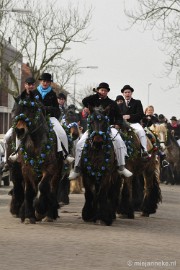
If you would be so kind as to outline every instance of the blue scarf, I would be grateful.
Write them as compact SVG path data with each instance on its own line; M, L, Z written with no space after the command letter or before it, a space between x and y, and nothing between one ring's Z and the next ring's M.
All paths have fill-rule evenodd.
M43 85L39 85L37 88L37 89L41 95L43 100L47 93L48 94L52 89L52 87L50 86L47 88L45 89L41 86Z

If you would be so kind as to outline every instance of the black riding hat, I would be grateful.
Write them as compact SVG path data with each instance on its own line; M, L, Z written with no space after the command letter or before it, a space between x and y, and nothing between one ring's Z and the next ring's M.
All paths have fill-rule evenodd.
M30 84L34 84L36 82L34 78L32 77L28 77L27 79L26 77L25 83Z
M178 119L174 116L172 116L170 120L178 121L176 120Z
M134 89L129 85L125 85L121 90L122 94L125 90L131 90L129 91L134 92Z
M121 95L119 95L117 96L115 101L122 100L124 101L124 97Z
M66 100L66 97L64 93L59 93L57 96L58 99L62 99Z
M97 88L97 90L98 90L102 88L107 89L109 93L110 89L109 86L110 85L104 82L102 82L102 84L101 82Z
M50 73L42 73L42 74L39 79L40 80L48 81L49 82L53 82L52 78Z

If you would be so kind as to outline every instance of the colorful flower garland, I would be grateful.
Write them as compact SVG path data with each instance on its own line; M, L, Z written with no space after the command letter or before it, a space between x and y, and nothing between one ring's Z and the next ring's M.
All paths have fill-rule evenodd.
M120 134L122 138L126 145L127 151L128 156L126 158L134 159L135 158L138 156L138 150L135 145L134 142L134 138L132 134L133 130L133 129L129 127L127 131L120 131Z
M44 162L48 155L51 153L53 145L54 145L54 136L53 125L50 120L50 118L48 115L46 119L48 126L49 131L48 134L48 139L46 144L43 144L40 155L37 155L35 158L28 155L27 151L24 144L22 142L21 145L20 150L22 154L23 159L25 163L26 164L31 165L34 170L37 174L39 176L41 176L42 172L41 169ZM35 116L33 120L32 118L31 121L25 114L21 114L15 117L15 120L13 125L14 129L16 125L19 120L24 120L29 128L32 124L36 124L40 116L41 109L39 108L39 104L35 103L37 102L33 102L22 100L24 101L20 100L19 105L24 106L28 106L37 107L37 111Z
M93 114L88 116L87 121L88 133L88 137L86 141L83 149L82 156L87 174L90 176L94 176L96 179L98 182L108 168L111 155L112 143L112 141L110 135L111 132L109 123L109 119L107 116L97 115L93 115ZM104 158L103 165L96 168L95 167L90 160L88 154L89 150L91 147L92 140L95 135L99 135L103 137ZM97 132L92 130L91 122L95 120L95 119L101 122L102 118L104 118L106 122L106 132L101 131Z

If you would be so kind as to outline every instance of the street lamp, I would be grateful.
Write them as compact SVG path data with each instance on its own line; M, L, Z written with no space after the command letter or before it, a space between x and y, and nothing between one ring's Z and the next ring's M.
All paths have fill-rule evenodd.
M153 83L148 83L148 102L147 106L149 106L150 94L150 87L152 84Z
M78 69L98 69L98 66L81 66L83 67L78 67L74 75L74 93L73 94L74 106L76 102L75 103L76 89L76 75L78 74L77 70L78 72Z
M23 13L32 13L32 11L27 9L23 9L17 8L19 9L13 8L11 9L0 9L0 12L10 12Z

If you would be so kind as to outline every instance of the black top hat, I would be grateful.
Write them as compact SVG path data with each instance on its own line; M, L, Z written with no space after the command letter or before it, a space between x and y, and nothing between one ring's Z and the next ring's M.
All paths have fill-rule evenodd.
M30 84L34 84L35 83L35 79L32 77L28 77L27 79L26 77L25 83Z
M178 119L174 116L172 116L170 120L178 121L176 120Z
M49 82L53 82L52 78L50 73L42 73L42 74L39 79L40 80L48 81Z
M102 88L107 89L109 93L110 90L109 85L107 83L103 82L102 83L101 82L97 88L97 90L98 90Z
M132 92L135 90L129 85L125 85L121 90L122 94L125 90L130 90Z
M122 100L124 101L124 97L121 95L119 95L117 96L115 101Z
M73 104L72 104L68 106L68 109L71 109L76 110L76 106Z
M65 99L66 101L66 97L65 94L61 93L60 92L57 96L58 99Z
M165 119L165 116L163 114L159 114L158 118L161 119Z

